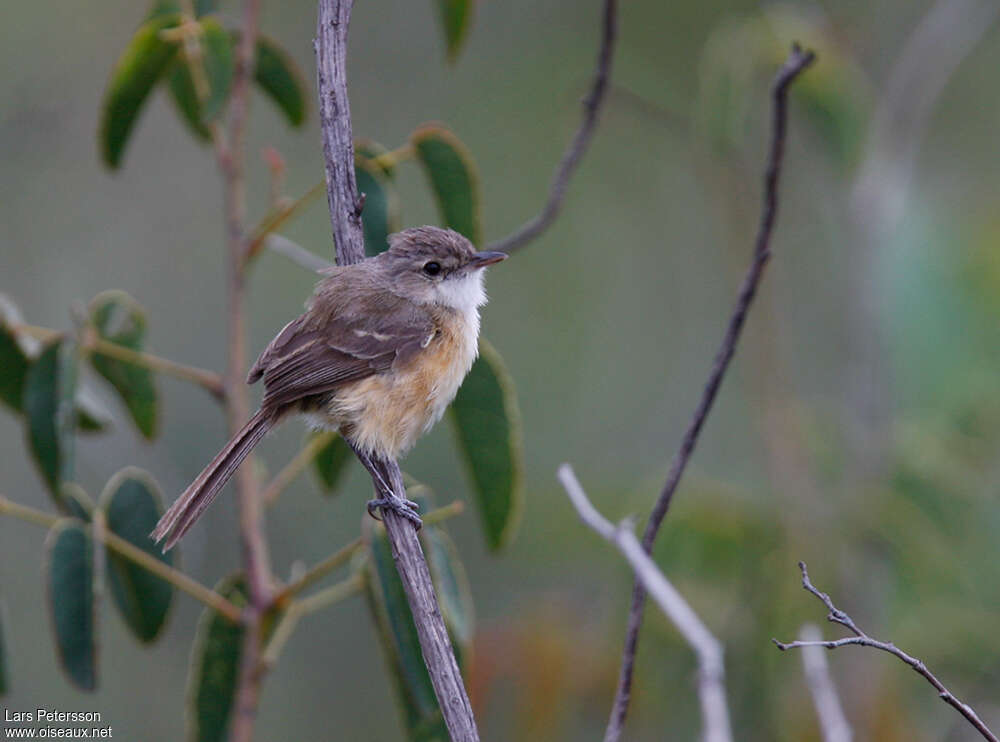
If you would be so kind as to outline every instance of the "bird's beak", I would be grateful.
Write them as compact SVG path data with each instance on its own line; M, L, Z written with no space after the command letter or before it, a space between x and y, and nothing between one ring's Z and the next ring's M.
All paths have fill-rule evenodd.
M470 260L469 267L474 268L482 268L503 261L509 257L508 253L497 251L480 251Z

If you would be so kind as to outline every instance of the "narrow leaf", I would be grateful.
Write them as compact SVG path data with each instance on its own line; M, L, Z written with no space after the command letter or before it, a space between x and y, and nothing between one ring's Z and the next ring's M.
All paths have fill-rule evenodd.
M372 530L368 548L366 595L402 709L409 739L413 742L447 741L449 737L421 652L419 639L401 581L395 568L389 543L383 528L377 527Z
M463 655L467 655L470 648L474 629L474 612L471 589L466 572L458 554L456 546L444 529L437 526L422 528L420 533L441 611L453 643L461 647Z
M437 12L447 46L447 55L449 62L455 62L471 26L473 0L436 0Z
M356 138L354 144L356 156L372 162L367 163L380 170L386 177L393 178L395 174L395 169L393 164L385 161L377 163L374 161L381 156L386 154L390 151L381 144L375 141L365 138Z
M282 112L293 127L298 127L304 122L307 104L306 90L302 75L297 66L288 54L274 40L259 35L256 45L256 59L254 73L254 80L264 93L268 95Z
M140 27L119 59L110 79L102 106L102 117L99 137L103 159L109 167L116 168L120 166L127 142L144 104L154 86L164 73L177 53L178 45L161 40L159 34L162 30L176 26L180 19L176 14L156 16Z
M100 507L104 511L108 530L167 565L172 565L174 552L163 553L149 536L163 512L161 492L149 473L130 467L119 472L110 479L100 499ZM127 625L141 642L150 643L157 638L165 622L173 595L173 588L169 583L109 549L106 564L111 596Z
M38 358L30 368L25 381L23 407L26 418L29 448L48 488L58 504L61 500L60 488L63 481L70 478L73 470L74 434L76 419L74 403L77 371L75 345L68 341L58 339L44 347Z
M201 20L202 34L199 42L202 55L200 62L189 61L182 50L171 66L168 82L171 95L182 118L196 136L203 140L209 140L211 135L207 125L222 111L230 93L235 64L233 49L233 37L213 17ZM191 71L192 65L201 65L208 88L205 100L201 101Z
M445 224L465 236L475 244L479 244L481 235L479 208L478 179L475 166L469 152L453 133L439 125L426 125L415 131L410 138L417 157L427 174Z
M372 161L360 155L355 156L355 169L358 192L364 194L364 205L362 213L362 221L367 255L372 256L384 251L388 248L388 236L399 229L399 214L398 201L395 190L382 169L377 167Z
M103 405L86 386L80 386L77 392L75 403L76 426L78 431L82 433L99 433L104 432L111 426L111 415Z
M181 3L177 0L157 0L146 19L148 20L162 15L175 14L179 14L182 10ZM195 16L199 18L203 16L216 11L218 3L217 0L195 0L194 5Z
M352 451L345 441L338 435L334 433L320 433L316 435L327 435L331 439L315 456L313 462L315 472L322 488L328 493L333 493L336 489L342 475L353 457Z
M519 523L523 502L523 444L519 412L515 389L498 352L486 340L480 339L480 354L459 390L450 408L450 416L456 431L459 445L474 485L487 543L491 549L499 549L510 541Z
M96 684L95 597L94 593L93 552L90 534L82 524L72 520L61 520L50 532L46 542L49 603L60 663L74 685L84 690L95 690Z
M66 514L85 523L90 523L95 505L82 486L74 482L64 482L60 490L62 508Z
M156 432L158 412L158 398L153 382L153 374L149 369L95 352L90 357L91 364L114 388L121 397L138 429L148 439L154 438ZM101 339L134 350L141 350L145 339L146 318L144 309L126 293L118 291L108 291L98 295L90 304L90 321Z
M0 321L0 400L15 412L22 412L23 405L24 386L30 363L27 353L23 349L14 333L5 322Z
M199 622L194 644L188 686L188 739L198 742L220 742L225 739L235 696L241 655L244 629L211 609L205 609ZM247 590L243 574L236 574L223 579L215 590L240 608L247 604Z

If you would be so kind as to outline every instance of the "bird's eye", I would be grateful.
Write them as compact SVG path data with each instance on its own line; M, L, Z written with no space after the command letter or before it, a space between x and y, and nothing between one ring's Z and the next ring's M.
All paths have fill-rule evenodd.
M423 272L430 276L434 276L438 275L441 271L441 266L438 262L434 261L430 261L423 266Z

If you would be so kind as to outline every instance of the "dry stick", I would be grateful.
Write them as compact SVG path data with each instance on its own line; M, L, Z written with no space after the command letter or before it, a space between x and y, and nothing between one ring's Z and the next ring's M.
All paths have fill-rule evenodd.
M799 634L800 640L809 644L803 646L802 657L804 673L813 701L824 742L851 742L853 737L852 730L844 714L829 668L825 654L819 646L813 644L822 638L818 627L811 623L803 626Z
M602 39L595 72L589 93L583 100L583 117L579 127L564 154L557 168L550 187L548 198L541 212L509 236L491 243L484 249L512 252L535 238L550 226L561 209L569 181L589 144L596 126L599 112L606 95L617 30L617 0L605 0L603 8Z
M652 559L643 549L633 532L634 524L627 520L615 526L601 515L591 503L569 464L563 464L558 471L559 480L584 523L618 548L632 567L636 577L659 605L697 655L699 663L698 693L702 711L704 742L731 742L732 736L725 690L723 651L721 645L682 596L672 585Z
M364 202L358 197L354 171L354 155L346 72L347 42L352 0L319 0L316 50L320 116L331 221L338 264L345 265L358 262L364 258L364 243L360 214ZM419 638L424 659L450 736L457 742L476 742L479 738L470 703L435 596L429 572L414 525L391 510L383 510L382 515L391 546L394 560L405 590ZM395 495L405 497L405 489L398 463L385 462L383 472Z
M852 632L855 636L831 641L794 641L786 644L772 638L775 645L782 651L790 649L814 646L823 647L830 650L849 645L856 645L875 648L884 651L897 657L928 681L938 692L939 698L959 711L984 738L993 742L998 742L998 739L971 707L954 696L928 668L918 659L897 648L893 643L876 640L864 633L856 624L850 616L836 607L829 596L813 586L808 575L806 564L800 561L798 565L801 571L803 588L819 599L829 610L826 620L842 625Z
M777 189L787 129L787 92L790 85L803 70L813 62L815 54L795 46L775 78L772 89L772 133L764 183L764 193L761 215L752 262L744 279L724 338L718 351L698 405L686 430L680 447L672 461L667 480L651 513L642 537L643 548L650 553L660 527L716 397L726 371L733 356L750 306L770 256L770 241L777 210ZM629 702L637 644L646 592L639 580L634 585L618 687L605 736L605 742L617 742L621 734Z

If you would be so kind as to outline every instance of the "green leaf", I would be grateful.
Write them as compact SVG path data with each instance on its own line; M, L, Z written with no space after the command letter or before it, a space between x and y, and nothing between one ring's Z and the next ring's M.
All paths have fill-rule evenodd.
M115 474L109 481L100 499L100 507L104 511L108 530L168 566L172 565L174 552L163 553L149 536L163 512L161 492L150 475L140 469L129 467ZM141 642L149 643L155 640L163 627L170 608L173 590L170 584L109 548L106 561L108 582L113 600L129 628Z
M235 65L232 36L212 17L199 22L203 32L199 43L202 54L201 63L208 89L205 101L200 101L191 71L191 64L182 50L171 67L168 82L170 92L182 118L196 136L203 140L210 140L211 134L207 125L221 113L230 93Z
M513 384L498 352L484 339L480 339L480 355L462 384L450 409L450 416L456 431L459 445L474 485L487 543L491 549L499 549L510 541L519 523L523 505L523 442L518 404Z
M60 486L73 475L74 434L76 422L74 398L76 389L77 363L75 344L58 338L44 347L38 358L30 368L25 381L23 407L26 418L29 448L47 486L57 503L61 504Z
M355 169L358 192L364 194L364 205L362 213L362 221L367 255L372 256L385 251L388 247L388 236L399 229L399 214L398 201L395 190L383 171L370 160L356 153L355 162Z
M470 649L474 630L474 611L470 584L456 547L448 534L439 525L421 529L420 533L441 611L453 643L461 648L463 655L467 656Z
M86 523L90 523L95 505L82 486L74 482L64 482L60 490L62 509L70 516Z
M96 686L96 627L93 564L93 550L90 534L84 526L75 520L61 520L51 530L46 542L49 603L60 663L74 685L84 690L94 690Z
M159 35L164 29L175 27L181 18L175 14L156 16L142 25L133 37L118 61L110 79L103 101L99 137L103 159L108 166L114 169L119 167L130 135L145 102L154 86L165 72L177 53L178 45L162 40Z
M6 647L4 634L5 612L5 603L0 599L0 696L6 695L9 688L6 666Z
M392 558L391 548L383 528L377 527L372 530L368 546L366 597L399 698L409 739L414 742L447 741L449 737L422 655L417 632L402 584Z
M328 442L319 451L313 459L314 469L321 486L326 493L333 493L353 456L351 449L339 435L332 433L318 433L317 436L329 437Z
M411 141L418 160L423 166L427 174L445 224L464 235L475 244L480 244L481 232L479 209L478 178L475 166L468 150L449 130L437 125L425 125L411 134Z
M23 411L23 401L25 380L30 366L30 359L14 333L0 315L0 400L14 411L19 412Z
M471 25L473 0L436 0L437 12L446 41L448 62L454 62L460 51Z
M307 108L306 90L302 75L291 57L274 41L264 36L258 36L256 46L256 60L254 72L254 80L264 93L268 95L282 112L293 127L300 127L304 121Z
M207 607L200 619L195 639L188 685L188 739L199 742L219 742L225 739L235 696L241 655L244 628ZM214 589L239 607L247 605L247 588L242 573L224 578Z
M356 138L354 144L356 156L372 162L367 163L380 170L386 177L393 178L395 174L395 167L389 162L374 162L378 158L388 153L388 149L378 142L365 138Z
M156 432L158 412L158 398L153 382L153 373L149 369L94 352L90 356L91 366L111 384L121 397L138 429L147 440L153 438ZM144 309L126 293L119 291L108 291L100 294L91 302L89 310L91 323L101 339L135 351L142 350L146 328L146 318Z

